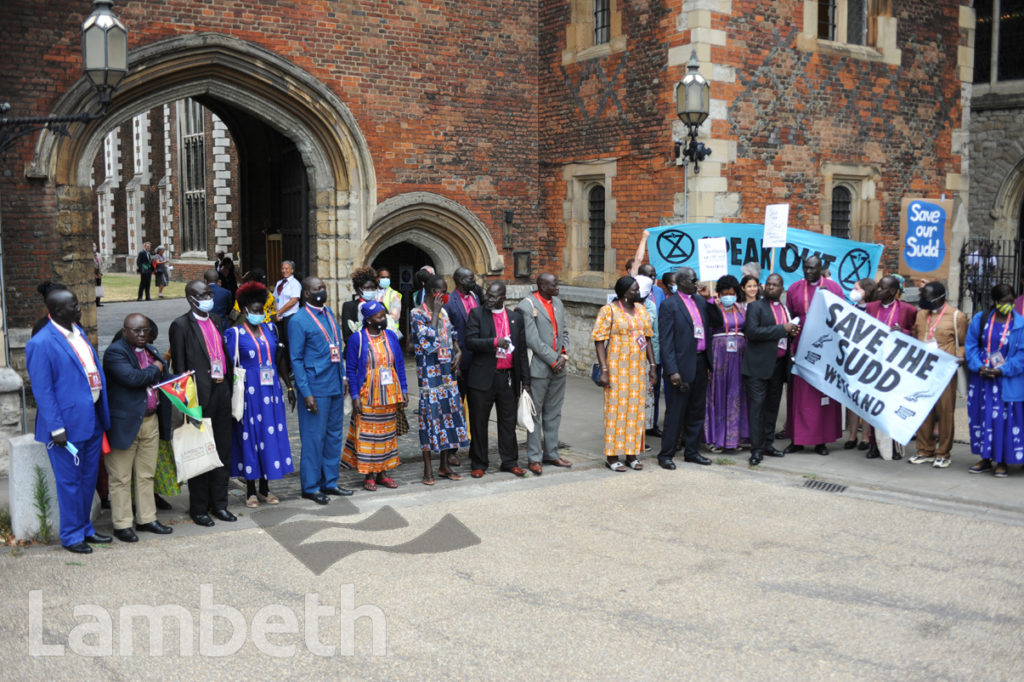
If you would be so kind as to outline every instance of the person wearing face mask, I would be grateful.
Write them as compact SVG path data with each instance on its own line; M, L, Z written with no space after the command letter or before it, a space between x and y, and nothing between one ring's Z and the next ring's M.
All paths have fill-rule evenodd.
M965 339L965 353L970 375L967 402L971 452L979 456L980 460L967 470L971 473L992 472L995 477L1004 478L1008 476L1007 466L1024 464L1024 317L1014 311L1014 296L1012 288L1006 284L998 284L990 290L995 309L977 313L972 320Z
M68 289L55 289L48 292L45 299L50 320L26 345L26 361L32 392L37 404L35 440L46 445L55 480L59 515L59 535L62 546L70 552L84 554L93 552L89 543L111 543L111 537L95 533L90 516L100 460L103 434L110 426L106 381L97 355L79 324L81 311L77 297Z
M246 371L246 392L242 419L234 423L233 432L231 474L246 479L246 507L257 508L261 502L273 505L279 503L279 499L269 491L269 480L277 480L294 470L289 439L286 427L286 415L280 380L284 379L291 408L295 410L296 398L290 377L278 372L285 349L278 341L277 330L273 324L265 321L265 305L270 292L261 282L249 282L241 286L236 293L237 303L245 316L240 323L225 333L225 342L234 362Z
M427 281L425 301L410 312L410 334L416 359L419 390L419 437L424 466L423 485L434 485L432 455L437 453L439 461L438 473L441 477L460 481L460 476L451 470L450 458L461 448L469 446L469 435L456 379L461 353L454 336L455 332L444 306L449 300L445 278L434 275Z
M473 353L466 346L466 325L471 311L480 306L480 299L474 290L475 278L473 271L465 267L458 267L453 274L455 289L444 308L455 330L456 343L460 346L461 356L458 378L458 384L460 392L464 399L468 396L468 389L465 383Z
M739 283L733 275L725 275L716 282L718 300L713 303L717 308L722 324L713 327L710 352L713 369L709 381L705 417L705 440L712 452L719 452L725 449L733 449L749 439L749 424L747 412L747 401L741 373L741 365L746 346L746 339L743 332L745 325L745 312L738 303Z
M518 448L515 434L517 405L522 390L530 391L531 380L522 312L505 308L506 289L504 284L494 283L488 287L481 305L470 312L466 328L466 345L473 353L466 381L469 392L468 399L471 436L470 452L472 477L479 478L484 475L488 466L488 427L491 410L495 408L497 413L498 447L501 464L499 470L523 477L526 472L518 464Z
M310 276L303 280L301 297L304 305L288 322L288 350L293 371L295 388L301 402L298 411L301 447L300 472L301 496L321 505L329 504L328 495L349 496L354 491L338 487L339 465L344 435L344 390L345 370L342 358L342 336L333 312L326 304L327 295L324 283L318 278Z
M849 437L842 447L847 450L856 448L862 451L869 450L872 444L873 428L869 423L852 410L846 409L846 421ZM855 283L849 294L849 299L859 310L866 310L868 305L874 301L874 293L878 285L872 278L863 278ZM858 442L858 432L863 434L863 439Z
M939 282L929 282L920 291L919 308L913 329L915 337L932 347L940 349L954 356L963 364L965 356L965 339L967 332L968 320L966 315L946 302L946 288ZM955 374L918 430L916 437L917 453L908 460L912 464L931 464L936 468L947 468L950 464L950 455L954 437L954 415L957 380ZM934 435L937 422L939 431L938 443Z
M376 273L372 268L363 266L355 269L352 274L352 282L355 293L353 299L344 303L341 312L341 327L344 341L347 345L350 336L363 328L363 319L361 308L363 303L378 300L379 284Z
M788 406L786 431L793 441L786 449L786 453L802 452L805 446L814 446L814 451L820 455L829 455L827 444L838 440L842 434L842 409L839 403L820 392L799 376L792 375L788 390ZM803 263L804 278L791 285L786 295L786 304L791 317L798 318L804 324L815 295L820 288L843 298L844 293L837 283L822 276L822 263L819 256L807 256ZM799 334L790 345L790 354L794 353L799 341Z
M684 450L684 461L701 465L711 465L711 460L701 454L699 449L704 433L708 373L712 366L712 359L709 354L711 330L722 324L717 307L708 307L703 296L697 293L697 275L691 268L681 267L676 272L677 294L666 299L659 312L659 334L662 353L662 372L667 378L666 393L665 427L658 458L659 465L668 471L677 468L672 458L681 445Z
M401 318L402 310L402 297L400 293L391 287L391 281L390 270L386 268L381 268L377 271L378 285L378 289L377 300L383 304L388 314L388 329L392 331L401 340L402 334L399 328L399 322Z
M645 399L645 435L659 438L664 434L657 428L658 416L658 402L661 395L657 385L660 381L660 341L658 337L658 305L651 294L655 290L653 278L644 274L637 274L635 278L639 291L638 302L643 304L651 322L652 332L651 342L654 359L655 379L647 389ZM653 447L645 440L644 451L649 452ZM641 269L649 268L652 273L654 268L645 264Z
M178 375L192 370L198 400L204 418L210 418L217 451L223 466L188 480L190 516L196 525L209 527L214 525L213 517L226 522L237 521L236 517L227 509L228 501L227 488L228 484L232 434L231 399L233 383L233 367L220 332L221 319L212 313L214 302L211 290L203 280L193 280L186 285L185 294L191 310L173 321L168 330L173 373Z
M399 466L397 434L397 410L408 403L404 358L398 337L387 328L387 312L382 303L371 301L361 304L364 329L352 336L346 348L346 371L352 406L352 417L343 452L343 461L364 476L363 488L368 491L376 491L378 484L388 488L396 488L397 484L386 472Z

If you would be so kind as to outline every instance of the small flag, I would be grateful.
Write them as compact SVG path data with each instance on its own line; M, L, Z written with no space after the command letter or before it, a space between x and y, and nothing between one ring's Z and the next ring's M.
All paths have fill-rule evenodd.
M197 420L202 420L202 409L198 403L194 381L191 371L156 385L169 399L174 406L185 414Z

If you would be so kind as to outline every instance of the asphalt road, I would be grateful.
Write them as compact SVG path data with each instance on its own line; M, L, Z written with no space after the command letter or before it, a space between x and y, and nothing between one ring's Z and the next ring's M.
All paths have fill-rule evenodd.
M1024 529L1015 525L802 488L802 479L732 467L689 467L668 473L656 468L618 474L599 467L539 478L486 477L480 482L429 489L418 485L352 497L352 506L336 501L316 517L298 503L261 511L230 532L219 523L214 535L197 528L168 537L144 536L136 545L115 544L82 558L51 547L0 557L6 597L0 604L0 654L6 679L64 679L85 674L107 678L545 678L1013 680L1024 678L1021 633L1024 629ZM135 605L139 615L179 615L163 619L163 656L155 656L145 617L127 618Z

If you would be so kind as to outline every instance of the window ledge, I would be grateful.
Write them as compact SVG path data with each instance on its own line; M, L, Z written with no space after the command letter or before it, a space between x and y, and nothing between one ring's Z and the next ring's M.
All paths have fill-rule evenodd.
M609 42L598 45L594 45L578 50L565 50L562 54L562 61L563 65L605 57L624 51L626 44L625 36L614 36Z

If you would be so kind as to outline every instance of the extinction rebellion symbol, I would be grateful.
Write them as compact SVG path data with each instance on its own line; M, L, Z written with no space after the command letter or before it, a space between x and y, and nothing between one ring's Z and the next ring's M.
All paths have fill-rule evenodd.
M845 289L849 290L853 288L854 284L861 279L871 277L871 259L868 253L861 249L853 249L844 256L840 264L838 274L839 280Z
M690 236L680 230L667 230L659 235L656 242L656 248L659 254L666 262L676 265L681 264L689 260L694 252L694 242Z

